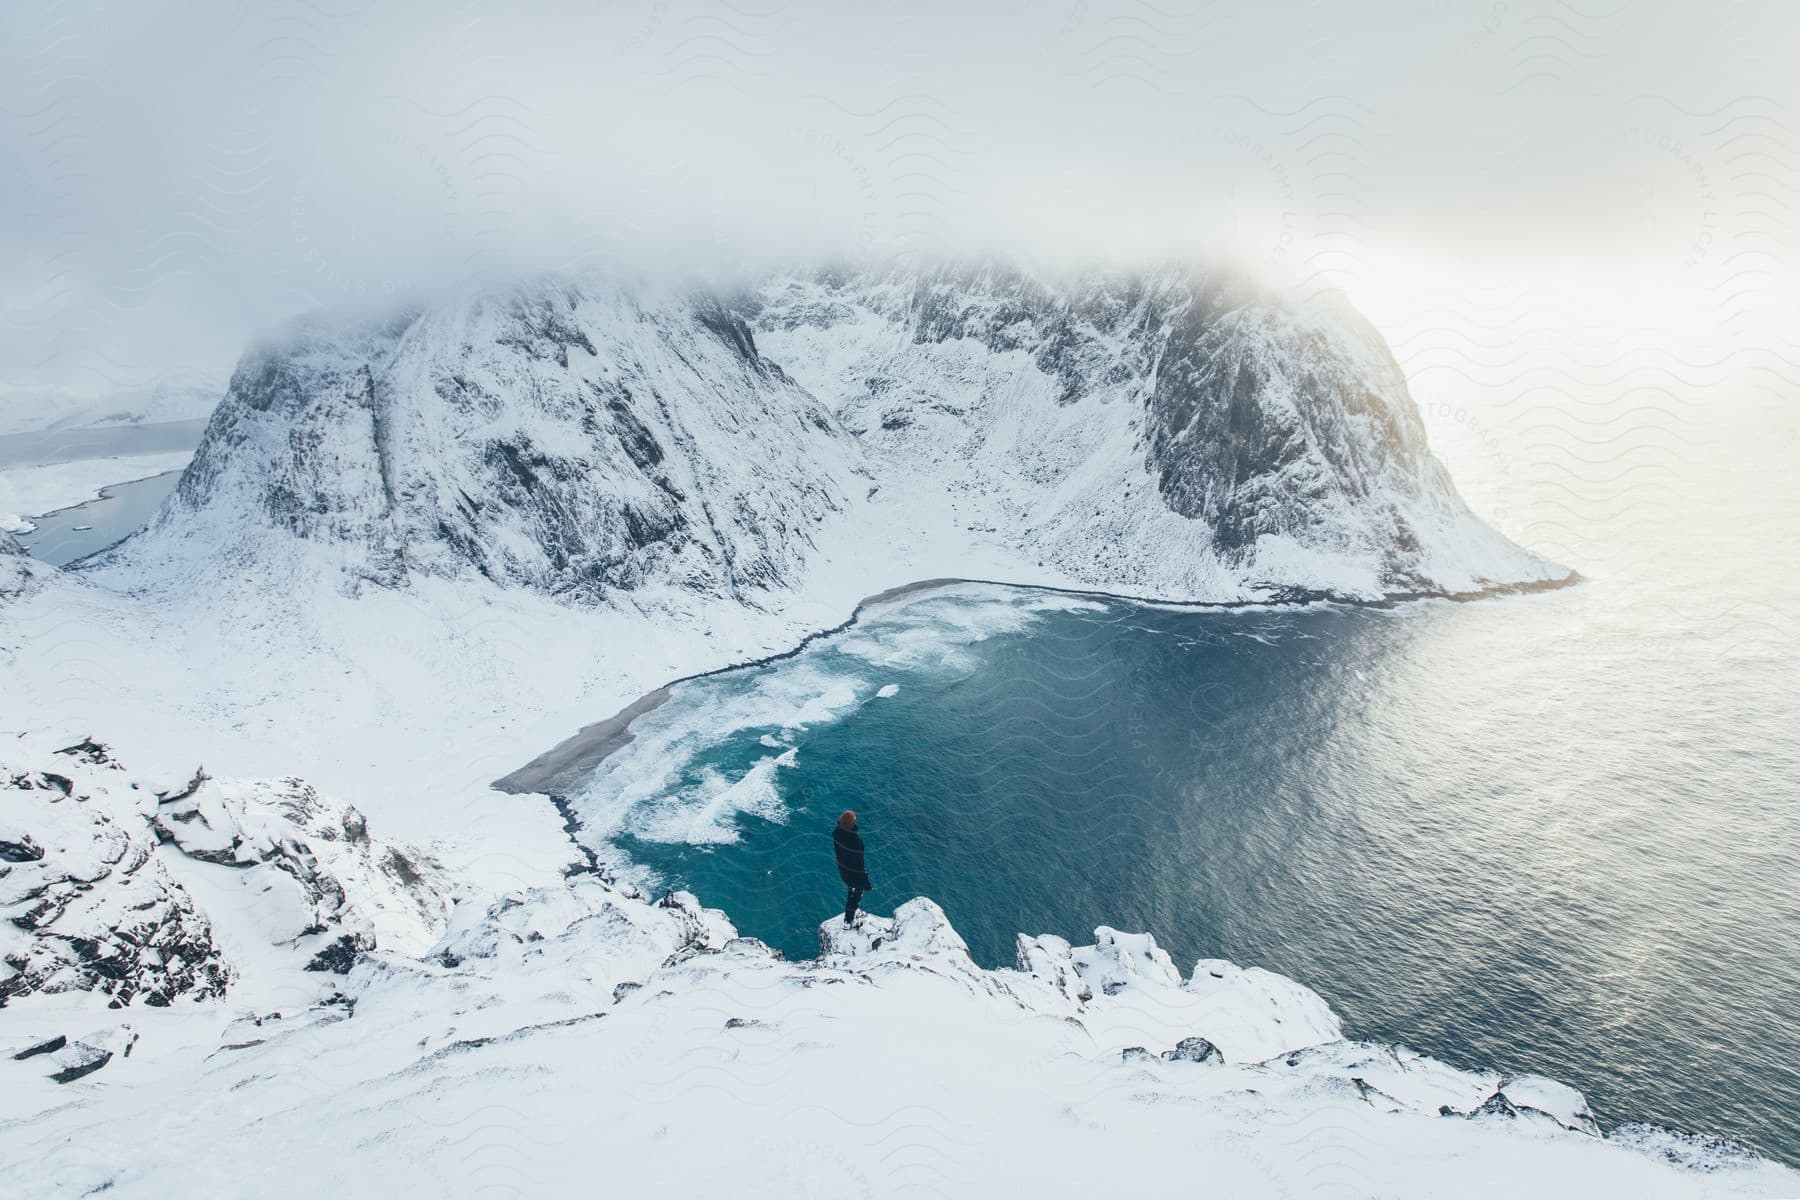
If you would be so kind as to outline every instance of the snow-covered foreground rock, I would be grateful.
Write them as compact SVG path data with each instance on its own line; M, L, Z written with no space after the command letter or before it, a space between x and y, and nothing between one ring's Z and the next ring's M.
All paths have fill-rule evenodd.
M1183 976L1149 938L1101 930L1092 948L1022 936L1017 970L979 970L935 904L920 898L850 931L826 921L819 960L788 963L682 892L653 899L587 876L459 911L443 941L419 959L381 950L363 956L331 1004L245 1016L202 1045L159 1052L149 1045L45 1096L10 1086L36 1059L0 1063L10 1082L0 1153L33 1169L16 1179L20 1195L333 1194L547 1194L598 1187L663 1195L1142 1194L1196 1181L1221 1194L1750 1196L1792 1194L1800 1179L1727 1150L1644 1129L1602 1139L1578 1092L1541 1079L1461 1072L1404 1050L1346 1042L1326 1004L1299 984L1212 960Z
M307 1003L330 994L361 952L381 946L418 952L435 941L449 910L452 889L437 864L421 853L372 837L359 811L295 779L218 781L197 770L185 783L161 785L132 776L100 743L39 735L0 744L0 987L0 1009L43 996L92 1001L74 1008L155 1008L223 998Z

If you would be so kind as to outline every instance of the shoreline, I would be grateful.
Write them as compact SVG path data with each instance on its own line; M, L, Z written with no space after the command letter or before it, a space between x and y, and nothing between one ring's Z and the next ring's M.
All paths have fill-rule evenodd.
M809 633L787 650L678 677L639 697L613 715L583 727L532 760L489 784L495 790L513 795L542 794L550 797L573 837L576 826L556 785L578 771L589 771L635 739L630 724L661 706L678 685L731 672L752 669L795 658L816 642L854 627L870 607L927 591L959 585L989 586L1177 609L1232 611L1259 609L1297 609L1322 604L1390 610L1406 604L1435 600L1464 603L1558 590L1584 582L1580 573L1572 570L1559 579L1497 585L1466 592L1423 591L1390 593L1371 600L1350 599L1322 590L1288 589L1264 600L1173 600L1092 589L962 577L933 577L891 587L861 598L841 623Z

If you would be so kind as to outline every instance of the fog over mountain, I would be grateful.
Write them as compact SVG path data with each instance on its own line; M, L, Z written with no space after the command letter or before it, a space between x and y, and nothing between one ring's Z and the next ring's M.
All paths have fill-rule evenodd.
M0 360L7 386L122 391L168 371L225 368L249 336L297 313L411 289L590 264L761 271L839 251L879 256L1003 251L1055 262L1151 261L1203 251L1300 287L1383 291L1427 269L1526 287L1578 284L1615 299L1668 299L1667 277L1719 260L1744 219L1742 170L1782 171L1792 164L1730 159L1765 147L1727 141L1770 124L1718 128L1739 116L1774 117L1800 100L1775 48L1793 42L1798 17L1782 5L1738 5L1718 14L1690 5L1468 7L1400 0L1367 7L1112 4L694 7L658 3L537 5L529 21L484 6L207 3L159 11L106 3L10 7L0 20L0 252L11 265L0 285Z

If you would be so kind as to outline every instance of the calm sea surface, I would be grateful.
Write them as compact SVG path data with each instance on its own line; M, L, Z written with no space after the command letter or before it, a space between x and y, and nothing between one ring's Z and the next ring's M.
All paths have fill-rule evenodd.
M841 808L861 813L879 913L916 894L937 899L985 965L1011 964L1015 932L1053 932L1081 943L1098 924L1152 932L1185 970L1207 955L1272 968L1322 992L1361 1038L1403 1042L1463 1066L1542 1072L1582 1087L1608 1125L1641 1120L1737 1138L1772 1156L1800 1163L1800 735L1800 674L1786 616L1748 591L1733 599L1600 577L1571 590L1475 603L1228 613L1187 611L983 586L951 587L884 608L790 660L681 684L570 797L591 844L727 910L741 928L801 957L816 953L816 925L842 905L827 834Z
M105 487L97 498L32 519L35 529L31 533L18 535L18 541L33 556L57 566L64 566L109 547L141 529L180 481L180 470Z

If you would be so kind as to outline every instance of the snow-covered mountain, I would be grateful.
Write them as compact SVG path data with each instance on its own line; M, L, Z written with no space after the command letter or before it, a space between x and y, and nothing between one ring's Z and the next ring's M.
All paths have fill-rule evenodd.
M759 355L744 322L712 300L618 287L549 284L476 296L380 322L342 326L307 320L245 357L174 497L135 546L140 561L178 546L255 560L287 538L334 547L356 579L397 587L411 574L485 578L584 601L654 582L716 595L794 585L808 557L810 532L842 505L855 446L820 404Z
M982 546L1081 585L1166 598L1237 599L1303 589L1366 597L1393 592L1458 591L1562 577L1563 570L1516 547L1472 516L1428 448L1402 375L1376 333L1349 312L1303 313L1241 281L1188 269L1050 279L1000 267L782 276L743 292L667 288L597 277L557 279L457 297L372 320L307 319L244 357L179 488L151 526L102 566L142 580L196 559L284 563L296 544L327 548L353 581L395 588L417 577L486 579L584 603L671 589L765 608L802 589L838 545L906 533L947 547Z
M1461 591L1564 574L1495 534L1471 515L1430 450L1401 371L1377 332L1347 307L1304 313L1239 278L1187 269L1042 278L1005 266L877 275L828 272L767 283L750 308L764 352L829 405L895 486L946 488L971 534L992 536L1095 587L1174 598L1210 598L1292 586L1359 595L1401 591Z

